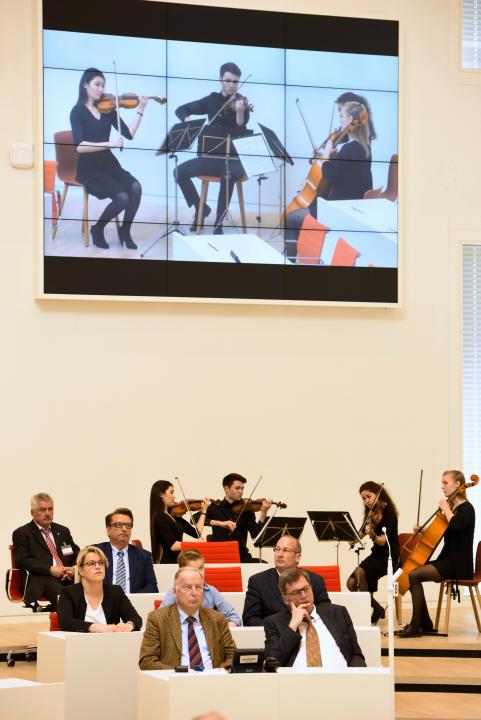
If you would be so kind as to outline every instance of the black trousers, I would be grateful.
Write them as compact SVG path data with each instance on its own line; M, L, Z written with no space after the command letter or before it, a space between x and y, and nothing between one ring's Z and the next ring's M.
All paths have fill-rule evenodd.
M229 160L228 164L228 168L230 175L229 179L228 198L226 194L227 185L225 176L226 172L226 164L224 160L220 158L209 158L197 157L183 163L178 166L176 179L180 188L189 207L193 205L197 208L200 201L200 196L192 180L193 177L204 175L223 178L221 180L217 203L217 210L215 224L222 220L227 210L231 199L234 186L237 180L244 176L244 171L240 161L236 159Z

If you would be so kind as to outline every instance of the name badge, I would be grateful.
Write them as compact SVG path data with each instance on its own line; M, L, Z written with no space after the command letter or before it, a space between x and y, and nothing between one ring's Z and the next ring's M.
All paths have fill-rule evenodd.
M74 554L73 551L72 547L69 545L65 545L61 547L62 553L65 556L69 556Z

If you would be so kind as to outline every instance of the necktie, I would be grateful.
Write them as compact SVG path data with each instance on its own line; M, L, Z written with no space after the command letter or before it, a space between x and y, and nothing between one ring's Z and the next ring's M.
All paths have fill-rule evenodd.
M63 567L63 563L59 555L56 547L50 536L49 530L42 529L43 534L47 545L54 559L57 566Z
M191 616L187 616L188 628L188 640L189 658L189 662L190 668L194 668L196 666L203 669L203 664L202 657L194 627L195 618Z
M318 667L322 666L322 662L319 638L311 618L309 618L306 634L306 658L308 667Z
M126 571L124 559L124 551L119 549L117 557L116 578L116 584L120 586L126 592Z

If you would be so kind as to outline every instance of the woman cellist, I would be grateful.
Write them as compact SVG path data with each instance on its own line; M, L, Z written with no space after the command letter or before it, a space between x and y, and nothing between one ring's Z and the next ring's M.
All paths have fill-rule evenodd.
M443 472L441 484L443 495L439 502L439 508L444 515L448 527L443 534L444 546L438 558L416 568L409 573L410 590L412 597L413 611L410 623L395 633L398 638L418 637L433 630L433 625L428 612L422 583L426 581L438 582L444 579L471 579L473 575L473 545L475 521L475 513L474 508L464 495L463 487L466 483L463 473L456 469Z
M393 564L397 564L399 555L397 510L393 501L383 486L371 481L367 481L360 486L359 492L365 508L364 520L360 533L361 537L366 536L371 538L373 545L371 554L356 568L347 581L347 586L350 591L368 591L371 595L371 604L372 610L371 623L376 624L385 614L385 610L374 598L373 594L377 589L378 580L387 574L388 550L386 534L390 544Z

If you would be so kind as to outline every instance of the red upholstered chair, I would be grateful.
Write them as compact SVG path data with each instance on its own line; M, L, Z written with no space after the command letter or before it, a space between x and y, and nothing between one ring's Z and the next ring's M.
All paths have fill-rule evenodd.
M158 609L162 604L162 599L154 599L154 610Z
M215 542L191 542L187 541L181 543L181 550L195 549L204 556L206 564L215 564L240 563L239 547L237 541Z
M319 222L309 213L305 217L298 237L297 248L297 264L312 264L319 265L321 262L320 258L326 234L330 229Z
M205 567L205 582L215 587L220 592L243 592L241 568L239 567Z
M338 565L333 566L300 566L300 568L319 575L323 577L328 592L338 592L341 590L340 575L340 570Z
M138 539L132 539L131 542L132 545L141 549L143 548L143 546L142 542Z
M58 617L57 612L50 612L49 615L50 625L49 630L52 631L58 631L61 629L58 621Z
M24 570L16 569L12 543L9 548L11 559L11 568L7 570L6 577L6 592L8 599L12 602L23 602L27 580L28 580L28 573Z
M331 262L331 266L354 266L361 253L349 244L341 237L338 240L335 247Z
M474 614L478 630L481 634L481 624L480 617L476 603L475 592L476 594L480 609L481 609L481 597L479 589L479 584L481 581L481 540L477 547L474 577L470 580L458 579L460 580L446 579L441 581L440 586L435 623L435 631L439 626L440 615L442 608L443 594L446 589L447 599L445 614L444 634L448 634L450 616L451 602L453 586L457 585L459 588L464 587L468 588Z
M60 202L59 215L57 223L52 226L52 238L55 238L61 221L67 194L69 187L83 187L83 207L82 228L84 244L85 248L89 246L89 232L88 193L85 187L76 180L78 156L73 140L73 135L71 131L60 131L54 134L54 138L57 167L57 174L59 179L65 183ZM119 221L117 216L116 218L117 232L119 228Z
M211 182L221 183L222 177L210 176L197 176L202 181L199 206L196 221L197 228L195 232L199 233L202 228L202 226L199 221L203 216L203 212L207 199L209 184ZM245 234L247 231L247 227L243 191L242 183L246 181L248 178L244 176L235 182L238 196L239 207L241 216L241 223Z

